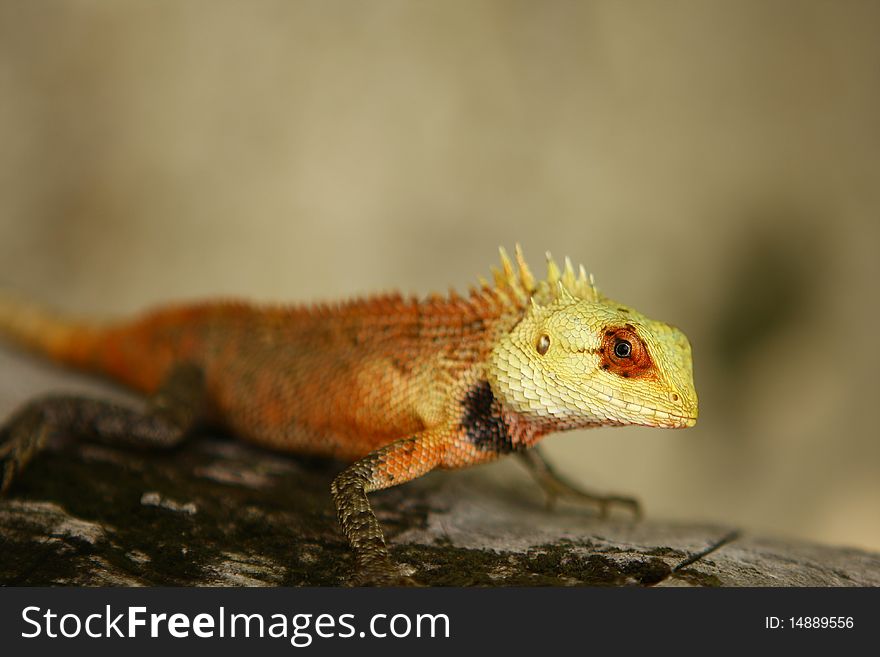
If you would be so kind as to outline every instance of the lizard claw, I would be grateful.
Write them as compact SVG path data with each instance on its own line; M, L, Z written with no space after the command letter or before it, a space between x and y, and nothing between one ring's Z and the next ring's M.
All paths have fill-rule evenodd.
M353 577L347 584L353 587L369 586L382 587L417 587L424 586L411 577L403 573L400 567L389 560L367 564L362 564Z
M634 498L619 496L598 496L593 499L599 504L599 514L602 519L606 519L610 514L610 508L614 505L626 508L632 515L634 520L639 520L643 517L639 502Z
M553 510L558 499L564 499L580 505L598 507L598 514L603 519L608 518L610 509L614 505L626 507L635 519L641 519L640 505L636 499L630 497L615 495L601 495L584 490L568 481L557 473L536 448L519 454L526 466L534 477L546 496L546 506L548 510Z
M358 572L346 585L354 587L419 587L424 586L412 578L398 573L384 573L382 574Z
M606 519L610 516L611 510L615 506L624 508L632 515L633 519L638 520L642 518L642 512L639 502L635 498L616 495L603 495L587 492L557 479L551 482L543 481L541 486L545 489L546 499L546 506L548 510L554 510L557 500L562 499L584 506L598 507L598 514L601 519Z

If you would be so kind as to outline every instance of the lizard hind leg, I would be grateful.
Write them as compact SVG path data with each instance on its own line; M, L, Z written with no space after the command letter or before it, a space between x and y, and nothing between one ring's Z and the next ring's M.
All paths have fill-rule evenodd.
M356 572L351 584L356 585L414 585L414 581L402 575L390 556L382 531L367 498L367 493L409 481L425 474L441 464L449 435L441 431L426 430L411 437L394 442L371 453L339 474L332 483L331 490L341 528L348 539L356 557Z
M568 481L556 472L538 447L534 447L528 450L517 453L539 485L545 491L548 508L553 508L557 499L565 499L575 503L593 506L597 506L601 517L607 517L610 507L614 505L627 508L636 519L642 515L639 503L635 498L616 495L603 495L586 491Z
M117 403L70 395L52 395L36 399L24 405L0 429L0 494L8 490L17 474L45 448L51 435L62 433L105 444L124 445L140 447L172 447L178 444L201 418L205 400L205 381L201 369L193 364L182 364L175 367L155 394L148 400L145 410L139 411Z

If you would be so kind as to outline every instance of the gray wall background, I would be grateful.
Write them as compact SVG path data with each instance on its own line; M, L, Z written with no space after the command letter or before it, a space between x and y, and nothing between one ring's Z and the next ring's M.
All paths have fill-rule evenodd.
M595 487L639 494L651 516L723 521L762 531L880 549L877 313L880 116L880 2L635 0L625 2L349 1L0 0L0 285L62 308L101 315L131 311L165 299L217 295L305 301L397 288L420 294L454 285L462 290L497 261L497 246L521 242L536 268L547 249L585 263L605 293L684 328L693 342L702 415L697 428L679 433L623 428L550 437L545 446L568 474ZM487 466L490 475L528 479L512 464Z

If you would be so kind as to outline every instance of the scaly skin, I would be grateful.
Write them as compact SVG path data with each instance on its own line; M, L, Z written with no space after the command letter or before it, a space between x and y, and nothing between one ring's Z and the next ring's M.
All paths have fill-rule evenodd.
M502 270L495 270L495 282L472 290L467 298L434 296L422 301L388 295L332 305L286 308L223 302L162 309L130 321L104 325L76 323L10 301L0 303L0 328L5 334L59 362L108 376L152 396L146 412L140 413L98 401L56 396L31 403L7 422L0 451L0 490L43 447L50 432L64 430L100 440L158 445L175 445L200 417L224 425L247 440L273 448L355 461L331 485L339 521L358 559L355 583L387 584L404 581L390 557L366 493L414 479L436 468L460 468L531 448L548 432L585 427L630 425L676 428L693 426L697 416L690 347L682 332L601 295L582 269L577 276L568 259L562 273L549 256L547 280L535 281L518 247L516 269L502 250ZM626 498L594 496L563 483L538 453L528 453L527 463L553 499L560 494L599 502L603 510L610 503L635 504Z

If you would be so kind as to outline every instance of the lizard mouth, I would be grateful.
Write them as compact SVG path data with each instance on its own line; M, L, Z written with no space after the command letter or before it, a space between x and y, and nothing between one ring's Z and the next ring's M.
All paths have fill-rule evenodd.
M649 426L657 426L665 428L671 428L675 429L688 428L693 427L697 421L697 416L674 414L667 411L662 411L658 409L653 409L653 415L648 415L649 422L652 421L657 424L649 424ZM659 415L660 412L664 415Z
M695 416L668 414L673 423L672 428L689 428L694 426L697 421L697 417Z

